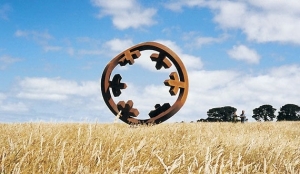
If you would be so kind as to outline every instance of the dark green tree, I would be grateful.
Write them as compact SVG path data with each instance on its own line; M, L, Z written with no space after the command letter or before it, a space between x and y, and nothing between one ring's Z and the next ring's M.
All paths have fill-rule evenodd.
M300 107L298 105L292 104L287 104L281 107L279 113L278 111L277 121L285 121L283 120L290 121L300 121Z
M221 113L222 117L222 120L225 121L232 121L233 119L233 112L234 114L237 110L237 109L231 106L224 106L226 107L222 107Z
M274 121L272 120L276 117L274 113L275 113L276 109L271 105L266 104L254 109L253 111L253 115L252 117L257 121Z
M221 121L221 113L220 115L221 108L211 108L213 109L209 109L207 112L208 118L207 117L206 121L212 121L210 122L217 121Z
M208 117L207 120L210 121L226 121L224 122L232 121L232 115L237 109L231 106L225 106L223 107L213 108L208 110L207 113Z

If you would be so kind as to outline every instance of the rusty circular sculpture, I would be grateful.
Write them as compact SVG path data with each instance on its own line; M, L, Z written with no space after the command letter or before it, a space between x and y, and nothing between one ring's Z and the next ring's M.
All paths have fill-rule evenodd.
M120 118L123 121L128 124L136 124L153 123L158 124L164 122L178 112L185 102L188 94L188 77L187 72L184 65L181 60L172 50L165 46L159 43L153 42L145 42L134 46L124 51L111 60L104 69L101 80L101 90L103 98L106 104L111 111L115 115L121 115ZM127 85L125 83L121 83L122 78L120 74L115 74L111 80L112 71L119 65L121 66L132 65L134 64L134 60L139 58L141 56L141 52L146 50L152 50L155 52L151 54L150 59L154 62L156 62L155 66L158 71L162 68L170 68L173 64L176 68L178 72L171 72L168 79L164 81L165 86L169 86L170 90L169 91L170 95L174 96L178 94L177 99L173 105L166 103L162 105L156 103L154 110L149 112L149 119L136 119L139 114L139 110L133 107L133 100L128 100L125 104L125 101L120 101L116 104L112 97L112 96L117 97L121 95L121 90L126 89Z

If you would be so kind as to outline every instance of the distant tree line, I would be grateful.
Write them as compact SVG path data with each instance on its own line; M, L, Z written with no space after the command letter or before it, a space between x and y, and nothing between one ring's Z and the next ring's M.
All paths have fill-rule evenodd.
M300 108L298 105L292 104L287 104L281 107L277 115L275 115L276 108L275 110L272 105L266 104L254 109L253 108L253 113L252 118L253 118L257 121L263 121L267 122L270 121L274 121L274 119L277 119L277 121L300 121ZM207 113L208 118L204 119L197 120L197 122L230 122L239 121L239 119L236 119L237 115L236 114L237 109L231 106L223 106L225 107L220 107L209 109Z

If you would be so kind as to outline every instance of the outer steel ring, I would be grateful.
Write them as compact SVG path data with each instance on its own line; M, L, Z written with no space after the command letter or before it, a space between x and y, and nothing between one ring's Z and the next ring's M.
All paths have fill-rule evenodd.
M111 74L115 67L119 65L119 62L126 52L133 52L137 50L141 52L147 50L152 50L161 53L165 54L166 56L172 63L176 67L181 85L179 89L179 93L177 99L170 108L156 116L150 119L143 119L143 120L131 117L128 119L121 116L120 119L128 124L137 123L153 123L157 124L161 123L165 121L171 117L181 109L187 98L189 85L188 82L188 77L186 69L183 63L179 57L170 49L164 45L156 42L145 42L136 45L124 51L111 60L104 69L101 80L101 90L103 98L106 104L113 114L117 115L119 112L117 105L113 99L111 95L110 88L110 82Z

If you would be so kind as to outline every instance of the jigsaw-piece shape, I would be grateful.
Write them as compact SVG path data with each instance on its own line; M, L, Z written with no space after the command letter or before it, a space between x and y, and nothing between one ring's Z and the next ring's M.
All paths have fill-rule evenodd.
M113 81L109 81L109 87L112 88L113 95L116 97L120 96L121 94L121 89L126 89L127 87L126 83L121 83L121 80L122 78L120 74L115 74L112 80Z
M169 103L165 103L161 106L160 104L157 104L153 107L155 107L155 110L151 110L148 115L152 118L162 113L163 112L164 112L170 108L171 107Z
M132 52L130 50L126 50L124 53L123 57L119 60L120 67L121 66L125 66L128 62L131 66L134 63L134 59L136 59L140 57L141 55L141 54L139 50L136 50Z
M185 88L185 83L181 81L180 80L178 74L175 72L173 72L169 75L170 79L164 81L164 83L166 86L170 86L170 88L169 92L172 96L177 94L180 87L181 88Z
M123 117L125 117L127 119L132 116L135 117L137 117L139 115L139 111L135 108L133 108L133 104L132 100L128 100L126 104L124 101L122 101L118 102L117 107L119 111L121 111L122 118Z
M156 67L157 70L160 70L163 66L166 69L171 67L172 65L172 63L168 59L165 54L161 53L160 54L154 53L150 56L150 57L152 61L155 61L156 63L155 67Z

